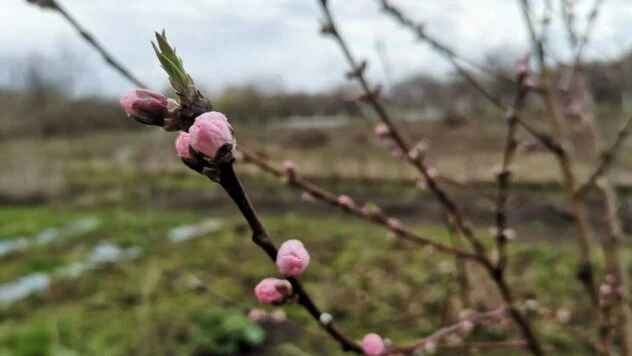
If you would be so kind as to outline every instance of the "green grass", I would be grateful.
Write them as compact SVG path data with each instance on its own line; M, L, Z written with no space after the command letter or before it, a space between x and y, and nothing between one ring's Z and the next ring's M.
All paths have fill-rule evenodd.
M31 297L0 312L0 355L149 355L164 354L187 355L223 354L284 355L343 355L302 309L292 305L285 307L290 321L261 329L243 317L251 307L260 307L252 295L252 288L262 278L275 275L275 268L253 244L243 223L224 208L213 211L113 208L83 209L60 207L54 210L40 207L0 207L0 216L10 218L7 226L0 227L5 234L30 234L51 225L60 226L79 218L96 217L101 222L98 228L75 239L57 241L48 246L2 260L1 281L8 281L30 272L45 272L85 258L97 243L106 241L128 246L139 246L144 253L140 258L88 272L76 279L55 280L48 292ZM312 254L312 264L302 278L307 288L321 307L335 316L337 324L355 338L376 330L401 344L428 334L453 318L458 302L458 286L455 281L455 266L452 259L395 239L385 232L338 213L331 214L324 220L296 212L279 215L264 215L264 220L276 242L291 238L302 239ZM519 298L534 298L551 310L570 308L582 313L587 303L573 277L575 260L573 248L550 243L516 244L512 248L513 265L510 278ZM200 221L210 216L222 218L222 230L175 245L165 238L171 228ZM549 346L566 353L589 354L581 343L573 342L563 327L535 318ZM475 301L478 307L493 307L498 301L493 288L479 270L472 268ZM516 336L511 330L493 328L476 331L472 340L492 340ZM447 241L448 237L440 226L417 226L420 232ZM576 316L577 326L581 328L585 320Z

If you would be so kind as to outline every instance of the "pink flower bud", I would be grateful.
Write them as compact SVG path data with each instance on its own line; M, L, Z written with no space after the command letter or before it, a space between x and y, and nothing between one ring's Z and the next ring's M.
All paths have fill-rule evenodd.
M385 346L382 337L374 333L370 333L365 336L364 337L361 344L364 354L368 356L378 356L383 354L385 350Z
M261 281L255 288L255 295L260 302L266 304L275 304L283 302L292 292L292 287L290 283L286 280L279 279L275 278L266 278Z
M340 195L337 199L338 204L344 208L347 209L351 209L355 207L355 202L349 196L345 195Z
M222 113L213 111L205 113L197 117L194 122L189 131L191 135L191 146L197 151L202 153L211 158L214 158L221 147L227 144L235 145L232 133L232 128L226 117Z
M252 309L248 312L248 318L253 321L258 322L264 321L268 316L267 312L264 310L256 308Z
M181 132L177 138L175 142L175 146L176 152L178 156L185 159L190 159L191 157L190 146L190 134L185 132Z
M385 124L381 123L380 123L376 125L374 129L374 133L378 138L383 139L387 138L390 134L390 130Z
M285 276L298 276L306 269L310 261L310 256L302 243L297 240L288 240L282 244L278 251L276 261L277 266L281 274Z
M168 98L165 96L159 93L144 89L138 89L132 91L120 99L120 103L127 115L136 119L145 124L152 125L163 126L164 120L168 112Z
M531 55L530 57L530 53L528 53L521 58L520 58L516 64L516 72L518 77L521 78L525 77L529 75L530 69L529 70Z
M400 220L396 218L388 218L387 221L387 226L392 230L402 230L403 228L403 226Z
M296 178L296 174L297 170L296 165L293 161L289 160L287 160L283 162L283 169L285 174L287 178L291 180Z

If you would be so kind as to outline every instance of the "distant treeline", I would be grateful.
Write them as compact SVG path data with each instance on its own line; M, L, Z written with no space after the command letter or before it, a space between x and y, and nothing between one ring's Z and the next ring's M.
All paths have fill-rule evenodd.
M134 129L140 127L130 120L125 120L123 114L115 100L98 98L73 98L72 79L67 77L58 78L42 72L47 65L40 60L25 62L25 69L13 89L0 90L0 104L4 108L0 113L0 137L63 135L98 130ZM231 86L211 98L216 108L226 113L236 122L249 123L268 123L298 116L331 115L357 115L359 107L354 98L356 90L349 86L342 86L319 94L266 90L253 85ZM417 112L421 115L431 115L435 119L467 118L472 116L485 117L481 113L489 112L490 104L462 78L456 75L446 78L438 79L426 74L418 74L395 83L382 91L388 103L408 111ZM592 62L584 65L583 70L587 83L596 103L616 109L623 104L623 92L632 92L632 53L616 60ZM507 102L514 89L510 79L513 75L513 61L488 60L485 65L488 73L479 73L476 78L492 93ZM568 72L568 68L559 65L557 73Z

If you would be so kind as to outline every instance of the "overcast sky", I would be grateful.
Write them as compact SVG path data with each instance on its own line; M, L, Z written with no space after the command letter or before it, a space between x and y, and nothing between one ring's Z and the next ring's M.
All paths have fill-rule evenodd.
M318 35L321 12L315 0L57 0L142 80L159 89L164 87L166 82L149 45L153 32L165 28L170 39L176 46L186 66L197 82L214 91L227 85L251 82L290 89L314 91L341 83L346 67L340 52L331 40ZM5 64L36 54L60 58L64 54L73 58L63 70L75 70L80 74L81 92L114 96L129 89L131 85L102 64L98 55L91 51L59 15L28 5L25 0L0 0L0 61ZM393 4L400 6L416 19L425 22L429 33L447 42L466 57L480 61L486 53L495 49L507 49L514 53L522 53L527 49L527 37L522 24L517 0L392 0ZM389 65L395 80L423 70L440 76L450 70L443 59L415 40L413 35L395 24L381 12L376 0L330 0L335 16L357 55L369 59L371 77L384 82L384 72L377 55L376 42L383 41ZM632 0L606 0L590 45L586 53L592 57L613 57L632 45ZM580 28L593 0L576 0L580 4L578 24ZM1 65L0 84L6 85L13 66ZM551 44L559 52L564 53L563 35Z

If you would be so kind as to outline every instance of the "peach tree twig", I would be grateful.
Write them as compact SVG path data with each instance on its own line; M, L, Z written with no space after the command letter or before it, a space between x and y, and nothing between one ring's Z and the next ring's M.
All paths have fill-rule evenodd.
M416 23L401 10L392 4L387 0L379 0L385 13L389 15L401 25L409 29L416 35L418 39L425 42L434 50L450 62L457 72L478 92L500 110L504 110L505 106L500 98L492 93L483 86L460 62L465 63L479 70L487 73L501 79L514 83L514 80L492 73L491 70L473 62L462 58L452 49L438 40L428 35L423 24Z
M401 239L416 243L423 246L429 246L439 252L450 254L461 258L479 261L483 261L479 255L440 243L433 239L421 236L394 218L386 216L378 206L374 206L369 209L362 208L356 205L350 198L341 200L341 196L332 193L300 176L297 172L293 170L289 173L280 168L275 167L265 159L255 154L250 152L242 147L239 151L243 157L243 161L257 166L265 172L280 178L285 179L290 186L307 193L314 198L336 207L350 214L365 220L384 227Z
M620 151L632 128L632 116L629 116L619 130L615 139L609 148L601 150L600 156L600 160L593 172L589 176L586 182L582 184L576 191L576 195L583 196L595 185L599 178L606 174L616 160Z
M207 177L221 186L233 201L248 224L252 233L252 241L265 252L272 261L276 261L278 251L248 196L234 169L234 143L231 132L230 138L221 138L228 141L215 149L212 155L194 150L193 146L188 146L189 156L181 156L183 163L191 169ZM147 108L165 116L161 122L168 122L167 118L181 122L172 126L180 128L185 131L191 131L190 135L194 135L193 131L186 127L190 121L188 115L200 115L211 110L211 105L198 90L180 91L178 89L185 86L194 87L193 81L184 70L182 62L173 49L168 43L164 33L156 34L159 45L155 47L158 57L169 77L170 81L179 94L188 96L187 100L181 99L179 103L167 111L156 109L153 104ZM334 324L331 315L321 312L300 282L296 277L286 277L292 288L291 295L295 297L296 302L304 308L334 340L338 343L342 350L361 354L364 348L340 331ZM476 314L466 321L473 324L490 316L486 313ZM446 328L434 333L431 338L438 339L451 332L454 328ZM402 234L405 230L394 222L387 221L390 227ZM125 100L123 105L130 115L135 115L136 106L130 105L128 109ZM287 175L289 181L300 181L299 177L290 170ZM325 198L329 195L325 192L320 192L312 186L311 192ZM388 219L380 214L370 214L374 218L380 220ZM504 310L518 310L512 305L500 308ZM353 205L340 203L340 199L335 198L338 203L352 209ZM219 137L207 138L216 145ZM145 105L145 98L139 98L139 104ZM230 127L227 121L220 121L224 127ZM150 115L145 111L137 111L143 115ZM147 123L144 119L139 117L138 122ZM303 181L302 186L309 188L307 183ZM280 173L272 168L268 171ZM169 99L165 99L165 108ZM201 111L196 113L191 108ZM328 196L332 201L335 196ZM191 105L183 108L184 104Z
M461 209L452 199L438 184L425 163L422 154L417 150L412 148L394 123L389 113L368 81L365 74L367 65L366 61L359 62L355 58L345 40L340 33L331 13L327 0L318 0L325 17L325 22L322 28L322 33L333 37L339 46L351 69L347 75L349 79L355 79L364 91L367 103L371 106L379 118L389 130L389 135L408 161L423 177L428 187L442 205L449 213L458 233L463 235L478 254L482 255L486 253L483 245L474 235L473 230L469 227L464 218Z
M542 90L545 108L553 134L560 142L559 151L552 151L558 162L563 179L564 185L570 200L577 226L577 242L581 260L578 268L577 277L583 285L595 307L598 303L598 295L594 275L591 249L593 233L587 214L585 204L575 193L577 183L574 170L574 161L570 154L563 129L564 119L555 97L550 78L550 74L546 64L544 46L536 32L531 16L530 0L520 0L521 9L532 43L540 71Z
M204 175L221 186L231 198L248 224L252 233L252 240L274 263L278 251L234 170L233 143L223 144L214 157L207 157L191 148L192 158L188 159L182 159L184 164L193 170ZM173 49L168 43L164 33L156 35L159 45L154 47L158 57L169 77L171 83L179 94L187 97L181 99L180 104L187 104L187 107L179 107L174 111L183 110L182 113L172 112L168 114L175 120L180 121L180 125L175 125L188 132L190 122L188 115L198 116L211 110L211 105L194 86L193 82L184 69L182 62ZM297 277L286 277L292 287L292 295L296 297L296 302L303 307L327 334L337 342L342 350L362 354L362 349L360 345L337 328L330 315L322 312L316 305ZM190 90L184 91L178 89L188 86Z
M605 0L595 0L591 9L588 15L586 27L583 33L575 38L575 42L571 41L571 47L574 51L570 72L565 83L561 87L561 91L565 93L568 92L570 87L581 69L582 57L585 50L590 40L590 36L593 31L602 6Z
M326 20L322 30L323 33L333 36L341 49L351 69L349 77L357 80L364 91L368 101L382 121L390 131L392 138L405 155L408 161L421 173L430 189L452 218L456 231L463 235L472 246L476 254L480 256L485 261L483 265L498 289L504 301L508 306L510 315L520 330L528 344L529 349L535 356L543 355L543 351L539 341L529 320L514 304L514 294L503 273L490 260L485 248L475 235L472 229L466 224L460 209L456 204L435 181L423 159L423 155L419 152L411 151L410 146L397 129L384 106L374 92L365 76L366 62L357 62L337 27L330 10L327 0L318 0Z
M234 170L232 159L219 165L219 178L218 182L228 194L241 212L244 218L247 222L252 232L252 241L264 251L273 262L276 260L277 250L268 233L248 197L247 194ZM357 353L362 353L361 347L354 341L350 338L346 336L334 325L333 321L323 318L323 313L316 305L308 293L297 278L290 277L286 279L291 283L293 292L298 297L297 301L340 346L343 351L351 351ZM203 175L203 167L191 167Z
M111 67L132 84L141 88L146 88L147 86L141 81L127 68L108 51L96 38L93 34L92 34L75 19L65 8L61 6L57 0L26 0L30 3L39 6L44 9L49 9L58 12L76 31L81 37L86 42L96 50L102 57L106 64Z
M600 326L600 341L603 346L604 354L611 353L610 346L613 342L614 332L618 338L621 355L626 356L632 355L632 310L626 300L629 294L627 287L628 283L624 263L621 257L621 249L624 236L621 219L619 215L619 201L615 189L607 173L608 169L616 159L617 155L627 136L632 118L628 118L618 132L614 142L609 148L605 148L601 132L595 120L595 114L584 109L580 114L584 120L593 143L593 152L601 158L595 169L586 182L575 191L580 198L591 186L596 185L604 200L606 212L604 218L608 232L600 235L600 242L604 256L606 273L606 283L602 286L615 290L617 295L611 302L600 300L600 308L603 319ZM591 33L604 0L596 0L588 17L588 22L584 33L579 40L571 45L576 51L572 68L568 80L562 90L567 90L580 75L580 68L582 64L582 51L587 44Z
M523 108L529 91L529 87L525 83L529 75L527 67L528 62L519 64L524 67L519 69L515 95L513 107L508 110L505 115L505 120L507 123L507 130L504 149L501 166L500 170L497 175L497 194L495 220L496 220L496 243L498 251L498 268L503 272L507 264L507 255L506 246L509 238L507 231L508 227L507 220L507 205L511 180L511 173L510 168L516 152L518 144L516 137L520 112Z
M528 342L528 346L535 355L542 355L541 349L528 320L514 304L514 298L510 288L506 281L504 276L497 266L493 266L487 257L466 252L464 253L454 247L446 246L439 248L439 246L432 244L439 251L448 253L477 262L488 272L497 286L504 300L507 304L508 312L517 324ZM337 206L348 212L378 224L386 226L397 235L403 238L410 233L402 224L393 224L389 218L380 214L368 214L361 209L356 208L352 205L341 203L337 196L321 189L301 178L294 171L288 179L288 184L303 190L311 194L316 198L324 201L332 205ZM274 167L265 160L242 150L241 152L245 161L255 164L265 171L278 177L283 177L287 175L280 169ZM415 241L420 241L416 237Z
M390 350L389 351L388 355L412 354L418 351L422 351L430 345L430 348L437 348L440 342L451 335L466 334L472 331L477 325L487 321L492 321L502 319L507 315L507 307L501 307L487 312L476 312L454 324L444 327L421 339L416 341L412 345L397 347Z

